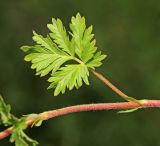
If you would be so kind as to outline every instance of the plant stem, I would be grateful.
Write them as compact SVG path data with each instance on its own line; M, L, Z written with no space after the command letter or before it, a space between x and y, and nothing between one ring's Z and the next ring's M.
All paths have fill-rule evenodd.
M46 120L57 117L64 115L67 115L73 113L85 111L90 111L107 110L114 110L112 109L122 110L138 108L143 108L156 107L160 107L160 100L141 100L141 104L134 102L129 102L111 103L105 103L89 104L79 105L67 107L55 110L48 111L38 114L37 113L37 118L35 118L35 115L33 119L29 118L27 118L26 123L28 126L32 125L35 121L35 119ZM0 133L0 139L2 139L10 135L12 132L13 127L11 127L1 132Z
M129 97L115 86L106 78L101 74L95 71L96 70L91 70L92 73L99 79L103 82L116 93L122 97L124 98L127 97L125 98Z

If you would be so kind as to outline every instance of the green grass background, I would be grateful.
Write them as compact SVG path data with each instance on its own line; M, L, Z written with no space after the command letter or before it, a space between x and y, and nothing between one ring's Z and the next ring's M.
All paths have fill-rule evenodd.
M24 54L19 48L23 45L34 44L31 38L33 29L39 33L44 35L48 33L46 24L51 22L52 17L59 17L64 23L67 28L70 21L71 16L79 12L86 17L88 25L93 24L98 47L104 53L108 55L102 67L97 70L107 77L121 89L129 95L140 99L144 98L151 99L160 99L160 0L94 0L5 0L0 2L0 93L4 96L6 101L11 104L13 113L17 116L33 113L38 113L46 110L59 108L67 106L88 103L111 102L123 101L114 93L93 75L90 76L90 86L84 86L78 90L68 92L64 95L60 95L54 98L52 90L47 91L46 88L48 87L47 78L40 78L34 75L36 72L30 69L30 64L23 61ZM42 126L38 128L30 128L26 131L31 137L39 141L41 146L102 146L106 145L113 146L160 146L160 109L145 109L137 112L126 114L118 114L114 111L89 112L72 114L54 119L44 122ZM11 146L7 139L0 141L0 146ZM4 128L0 126L0 131Z

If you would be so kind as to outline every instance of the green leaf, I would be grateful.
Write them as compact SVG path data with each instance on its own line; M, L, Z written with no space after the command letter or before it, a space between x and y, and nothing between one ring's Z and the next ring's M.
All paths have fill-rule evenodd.
M40 45L46 49L46 52L50 52L58 54L63 53L60 49L59 51L59 48L55 45L57 44L54 44L52 40L51 40L49 36L48 35L45 39L43 36L39 35L34 31L33 30L33 35L35 36L32 37L35 42Z
M13 126L13 128L10 139L10 142L15 143L15 146L30 146L31 143L32 146L36 146L38 143L34 140L33 140L27 136L24 132L24 131L27 127L26 122L25 124L26 119L25 118L19 119L15 117L15 116L10 113L11 109L10 105L7 105L4 101L2 97L0 95L0 124L4 124L4 126ZM37 127L42 121L43 120L41 120L40 120L36 122Z
M22 119L16 123L13 128L12 135L11 133L10 141L11 143L15 143L15 146L28 146L32 145L33 146L37 146L38 144L38 142L32 139L25 134L24 131L27 127L26 123L25 125L25 121L26 120Z
M6 126L11 124L11 121L10 121L12 118L11 112L10 114L11 109L10 105L7 105L4 101L1 95L0 97L0 124L2 124L6 125Z
M43 121L42 117L40 116L42 115L34 114L28 114L30 115L26 115L22 116L28 121L31 121L29 120L33 121L31 127L36 126L37 127L41 126L41 125Z
M87 66L88 67L94 69L97 67L101 66L102 64L102 60L103 60L108 56L104 55L101 55L101 52L97 52L94 56L92 60L86 64Z
M75 45L75 51L79 58L82 59L83 62L87 62L91 57L92 59L93 54L96 50L95 44L95 40L91 41L92 40L94 35L90 33L92 33L92 26L87 29L86 30L85 18L83 17L78 13L76 16L77 17L72 17L70 27L72 31L71 34L73 38L72 43L76 44Z
M133 108L131 109L118 111L120 112L117 112L121 114L122 113L130 113L138 110L140 108Z
M33 39L36 44L32 46L24 46L20 48L29 55L25 55L25 61L28 61L32 63L31 68L36 70L36 75L44 76L50 73L52 77L48 80L51 82L49 88L55 88L54 94L57 95L65 92L67 88L71 91L74 87L78 88L83 85L83 80L86 84L90 84L88 82L89 70L98 67L102 64L102 60L104 60L106 56L101 54L101 52L97 52L96 42L94 38L94 34L92 33L93 27L91 26L87 28L86 25L85 18L78 13L76 17L72 17L70 26L71 32L70 31L71 38L70 39L63 24L60 19L52 19L52 24L48 24L47 26L51 32L47 37L43 37L43 36L38 34L33 30ZM69 61L73 61L70 64ZM74 62L79 63L75 64Z
M36 69L36 75L44 76L48 74L48 73L52 71L52 73L57 71L61 66L62 65L69 60L71 60L74 58L72 57L67 55L62 53L63 54L58 54L48 51L50 50L45 50L40 46L29 47L25 46L25 50L27 50L31 52L32 53L28 54L25 58L25 61L31 61L32 63L31 69L32 67L32 69ZM22 49L24 50L24 46Z
M52 75L52 77L50 77L48 81L51 82L51 86L50 84L49 89L51 88L55 88L54 96L55 94L55 96L59 94L60 92L64 93L67 87L70 91L71 90L75 87L78 88L82 86L82 82L84 81L88 86L89 84L88 80L89 72L86 66L82 64L75 64L73 65L67 65L64 67L62 67L59 71Z
M59 19L57 19L57 20L53 18L52 20L52 24L48 24L47 26L52 33L50 33L50 36L54 39L55 43L60 47L58 48L62 48L63 50L64 51L71 55L74 55L74 49L73 51L70 47L70 43L69 36L67 35L65 27L63 25L62 21Z
M81 54L82 56L82 51L83 47L82 45L83 35L86 28L85 19L84 17L81 17L79 13L75 16L77 17L72 17L70 27L71 31L72 30L71 34L73 38L72 43L76 44L75 45L75 51L76 53L79 57L80 58L82 59Z

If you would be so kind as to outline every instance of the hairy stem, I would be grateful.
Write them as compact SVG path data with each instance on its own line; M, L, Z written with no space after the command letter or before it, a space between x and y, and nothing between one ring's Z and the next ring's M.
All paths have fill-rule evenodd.
M92 73L99 79L103 82L116 93L122 97L124 98L127 97L125 98L129 97L115 86L106 78L101 74L95 71L96 70L91 70Z
M64 115L67 115L73 113L85 111L90 111L107 110L114 110L114 109L118 110L122 110L138 108L143 108L156 107L160 107L160 100L141 100L141 104L134 102L129 102L111 103L103 103L91 104L87 104L72 106L59 109L55 110L48 111L35 115L37 116L33 116L34 118L32 119L31 117L27 118L26 123L28 126L32 125L35 121L35 119L46 120L57 117ZM11 127L1 132L0 133L0 139L2 139L10 135L12 132L13 127Z

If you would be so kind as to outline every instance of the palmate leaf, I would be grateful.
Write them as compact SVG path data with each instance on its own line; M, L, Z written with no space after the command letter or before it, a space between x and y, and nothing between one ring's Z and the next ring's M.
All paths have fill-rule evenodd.
M78 88L82 86L83 82L89 86L88 78L90 69L94 69L102 64L102 60L106 59L106 55L102 55L101 52L97 52L96 42L92 33L93 27L91 26L87 28L84 17L83 17L78 13L76 17L72 17L70 26L71 32L69 37L63 24L60 19L52 19L52 24L48 24L47 26L51 32L47 37L42 37L44 36L39 35L35 32L33 32L33 40L37 43L33 46L22 46L22 50L28 54L25 58L26 61L30 61L32 64L31 68L36 70L36 75L45 76L51 72L51 77L49 78L49 82L52 82L48 88L55 88L54 94L55 96L61 93L65 93L66 89L72 90L74 87ZM77 64L67 64L71 60L77 62Z

